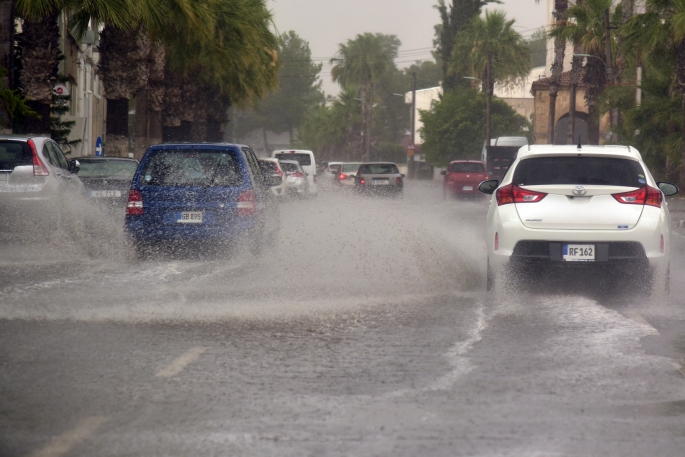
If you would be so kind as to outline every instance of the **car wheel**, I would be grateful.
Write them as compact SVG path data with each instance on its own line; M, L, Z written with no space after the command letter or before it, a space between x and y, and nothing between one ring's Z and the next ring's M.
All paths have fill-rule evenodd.
M491 267L488 258L487 263L487 271L486 284L487 292L493 292L495 288L495 274Z

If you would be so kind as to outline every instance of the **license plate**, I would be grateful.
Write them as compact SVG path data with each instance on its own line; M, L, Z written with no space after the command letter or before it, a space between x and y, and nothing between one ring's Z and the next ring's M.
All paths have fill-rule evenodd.
M89 191L89 197L96 198L118 198L122 196L121 191L117 190L99 190L95 191Z
M471 191L473 190L473 186L462 186L462 190L467 191Z
M566 244L564 244L563 247L562 256L564 261L595 261L595 245Z
M178 214L177 223L198 223L198 224L203 222L203 212L182 212Z
M389 180L387 179L372 179L372 184L375 185L387 185L389 184Z

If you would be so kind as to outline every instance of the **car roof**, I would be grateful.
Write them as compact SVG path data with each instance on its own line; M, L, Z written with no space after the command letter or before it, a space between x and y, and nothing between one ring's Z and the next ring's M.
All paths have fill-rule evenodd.
M578 145L528 145L520 148L517 156L518 160L538 156L542 157L557 156L567 156L590 155L606 157L627 158L640 161L642 159L640 153L634 148L630 146L614 145L581 145L580 149Z
M309 150L289 149L283 149L279 150L274 150L273 153L304 153L313 154L313 151Z
M46 139L44 140L51 139L45 135L31 134L22 135L16 134L4 134L0 136L0 141L6 140L21 141L25 142L29 139L36 138Z
M396 163L392 162L360 162L360 165L364 165L381 164L385 165L389 164L396 165Z
M468 159L465 159L461 160L455 160L450 162L450 164L459 163L477 163L484 164L484 162L477 160Z

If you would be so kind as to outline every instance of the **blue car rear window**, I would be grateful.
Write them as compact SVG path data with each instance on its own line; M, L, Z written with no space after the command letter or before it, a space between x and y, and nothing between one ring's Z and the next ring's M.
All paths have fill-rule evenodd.
M140 185L161 186L202 186L235 187L243 184L243 176L241 172L240 163L234 151L227 150L191 149L177 149L173 150L158 150L152 152L146 163L140 179Z

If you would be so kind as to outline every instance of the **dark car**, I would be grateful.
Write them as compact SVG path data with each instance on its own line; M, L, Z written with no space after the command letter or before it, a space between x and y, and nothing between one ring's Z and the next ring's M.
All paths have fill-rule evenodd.
M441 172L444 177L443 184L443 197L452 196L467 196L480 197L482 195L478 189L480 183L489 179L484 162L469 160L457 160L450 163L447 171Z
M399 169L395 163L385 162L374 162L372 163L362 163L359 167L354 180L355 185L355 189L362 193L371 193L384 195L401 196L403 192L403 181L404 175L400 173Z
M218 242L236 242L248 238L253 251L258 251L270 236L274 236L278 227L278 209L269 188L278 185L277 177L266 176L262 173L256 154L246 146L230 144L204 144L167 144L151 146L146 152L133 178L126 208L125 231L136 248L143 251L153 244L167 241L181 243L195 241Z
M88 198L107 208L122 212L128 200L128 192L130 188L132 179L138 166L138 161L131 158L86 156L72 159L72 163L76 159L79 164L77 172L86 189Z

